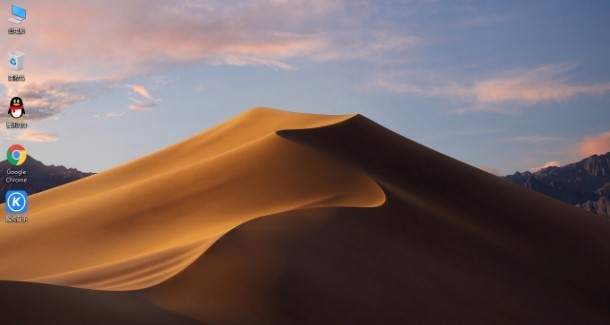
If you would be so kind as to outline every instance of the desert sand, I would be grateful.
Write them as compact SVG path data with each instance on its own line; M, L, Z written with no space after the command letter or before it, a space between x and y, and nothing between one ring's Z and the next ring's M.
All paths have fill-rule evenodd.
M218 126L175 145L114 169L31 196L28 225L0 224L0 311L10 323L113 323L295 324L481 323L610 323L610 223L605 219L519 187L408 140L359 115L332 116L293 113L261 108L250 110Z

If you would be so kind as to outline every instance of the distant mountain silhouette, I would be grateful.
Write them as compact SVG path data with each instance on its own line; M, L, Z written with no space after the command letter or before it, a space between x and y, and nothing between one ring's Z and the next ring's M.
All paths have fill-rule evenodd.
M524 186L529 189L552 197L565 202L585 209L591 212L603 215L610 218L610 152L603 155L594 155L578 162L561 167L551 167L545 168L533 173L529 172L522 173L518 172L512 175L503 177L516 184Z
M5 160L0 162L0 187L3 194L9 190L25 190L30 195L40 192L83 178L95 174L80 171L74 168L67 168L63 166L50 165L46 165L30 156L29 156L22 166L12 166ZM26 183L10 183L6 181L7 177L27 179ZM27 174L20 176L12 174L7 174L7 170L16 171L25 170ZM5 199L4 195L0 195L0 203L4 203Z

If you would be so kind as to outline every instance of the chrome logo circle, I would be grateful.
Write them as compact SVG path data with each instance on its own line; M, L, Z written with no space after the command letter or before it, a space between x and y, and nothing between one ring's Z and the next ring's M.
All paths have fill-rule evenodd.
M15 145L10 146L8 150L7 151L7 160L11 165L16 166L22 165L25 161L27 157L27 153L24 147L18 144L13 144Z

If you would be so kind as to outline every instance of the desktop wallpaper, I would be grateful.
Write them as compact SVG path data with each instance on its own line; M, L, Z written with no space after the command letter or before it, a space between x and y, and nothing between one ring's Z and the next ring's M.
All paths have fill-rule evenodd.
M606 1L383 0L71 1L17 0L0 4L3 58L0 88L0 147L8 153L0 165L4 222L0 223L0 324L384 324L509 323L610 324L610 166L610 4Z

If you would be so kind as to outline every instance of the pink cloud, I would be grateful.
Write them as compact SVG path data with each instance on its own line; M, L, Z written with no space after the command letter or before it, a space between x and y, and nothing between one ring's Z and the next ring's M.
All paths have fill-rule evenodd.
M58 2L34 0L27 6L33 19L27 21L29 30L46 32L28 34L24 37L11 37L11 44L27 54L26 65L37 73L31 76L36 83L52 79L97 79L120 80L173 65L184 67L204 63L238 65L256 65L288 70L296 68L288 60L299 58L323 60L369 59L372 54L405 49L418 43L419 38L405 34L404 30L397 32L386 23L381 27L362 23L358 17L352 17L346 8L356 5L344 0L299 0L211 1L203 3L185 0L172 2L135 0L83 1L69 0ZM70 13L70 19L58 19L58 13Z
M128 107L130 110L143 111L148 110L157 106L157 103L153 102L146 102L139 100L131 98L128 99L132 102L131 103Z
M610 132L606 132L593 137L586 138L580 143L579 147L579 151L585 156L590 156L596 154L604 154L610 151Z
M575 162L594 155L604 154L610 152L610 131L575 141L569 141L566 146L553 152L553 154L557 160L550 161L530 169L531 172L535 172L541 169L553 166L561 166L560 160L562 161ZM532 157L526 161L531 165L536 165L540 162ZM533 137L534 142L538 142L537 137Z
M132 103L128 106L130 110L137 110L141 111L150 109L157 106L157 103L161 100L154 98L144 86L136 85L128 85L127 87L140 96L143 99L138 99L130 97L128 98Z
M578 95L601 95L610 92L610 82L592 83L587 84L574 82L565 75L574 69L576 65L568 64L558 64L529 69L520 69L506 73L499 77L475 80L469 84L446 81L431 73L406 71L401 74L395 72L379 76L373 83L377 87L398 93L408 93L426 96L444 97L465 100L472 108L467 110L492 110L510 105L513 109L545 102L559 102L569 100ZM419 79L417 82L409 81Z
M509 139L510 142L515 142L532 143L536 143L553 142L561 140L561 138L549 136L533 135L530 135L526 136L520 136Z
M150 94L148 90L143 86L137 85L128 85L128 86L131 90L135 92L141 96L146 99L152 100L154 99Z
M192 1L177 1L173 2L136 0L132 1L67 1L58 2L33 1L27 9L36 14L35 19L28 20L28 30L44 30L44 33L32 33L20 38L14 36L10 43L28 54L26 65L38 73L32 78L45 77L76 78L121 79L157 69L161 66L212 62L241 65L260 65L289 70L290 65L282 61L290 58L315 55L332 45L328 35L321 33L315 28L306 26L311 20L331 13L342 4L338 1L317 5L318 1L257 1L229 4L221 2L211 2L201 6ZM57 19L57 12L70 12L70 19ZM44 52L44 57L35 55Z
M58 140L60 138L54 134L50 134L38 129L32 128L16 130L11 130L1 129L0 133L1 133L3 137L7 139L14 140L22 142L53 142Z
M524 102L530 104L547 101L565 101L577 95L599 95L610 91L610 82L590 84L580 84L571 82L566 78L561 75L571 70L575 67L571 65L553 65L540 67L535 69L521 72L508 76L499 78L477 81L472 88L473 93L479 103L487 104L488 103L511 102Z
M19 140L33 142L53 142L58 140L58 136L54 134L50 134L45 132L40 131L31 129L28 129L28 130L19 135L18 138Z
M324 61L335 60L374 60L377 54L402 50L418 44L419 38L405 34L404 30L397 32L389 24L363 24L359 17L352 17L347 8L356 4L343 0L294 0L208 1L178 0L174 1L146 0L118 1L68 0L57 2L33 0L28 2L28 19L24 24L28 33L23 36L9 36L11 49L18 49L26 54L24 73L27 77L27 85L8 84L7 94L27 94L33 118L48 118L58 115L63 107L88 99L124 85L145 74L150 75L173 68L185 69L201 64L266 67L281 70L295 70L298 60ZM156 101L147 89L139 85L130 88L142 98L129 104L131 109L141 110L153 107ZM0 65L0 74L10 74L7 65ZM58 17L58 13L68 13L69 18ZM99 85L99 90L91 89L91 85ZM366 6L372 9L375 5L367 2Z
M530 172L536 172L542 169L550 167L560 167L561 165L562 164L558 161L551 161L544 163L542 166L536 167L530 169Z
M100 80L98 81L75 81L71 82L63 81L51 81L40 83L29 81L25 83L17 83L11 84L7 87L6 96L0 99L0 101L7 103L13 96L18 96L23 99L26 112L26 117L33 120L57 117L65 106L81 101L96 97L116 87L115 83L108 81Z

